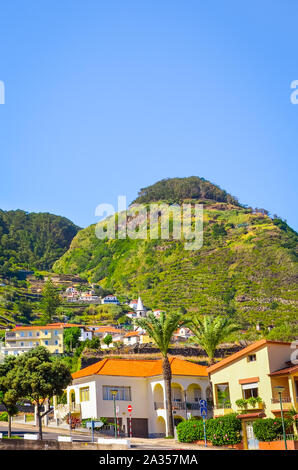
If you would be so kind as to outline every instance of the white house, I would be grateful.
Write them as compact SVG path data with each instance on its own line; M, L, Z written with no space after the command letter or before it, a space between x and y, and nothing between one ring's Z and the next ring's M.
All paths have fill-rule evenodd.
M114 295L108 295L104 297L103 298L101 302L103 304L113 304L117 305L120 304L120 303L116 296Z
M114 407L112 391L117 390L116 401L119 424L123 431L127 434L129 427L129 420L128 405L132 405L132 435L138 437L153 437L164 436L167 431L165 402L166 404L165 385L162 374L162 360L119 359L107 358L72 374L73 380L72 385L67 387L67 404L66 412L72 411L81 419L106 417L110 422L114 422ZM200 409L199 402L200 398L206 399L210 397L211 391L207 371L207 367L173 357L170 360L172 375L172 406L175 424L191 415L200 415ZM55 405L57 413L60 407L64 405Z

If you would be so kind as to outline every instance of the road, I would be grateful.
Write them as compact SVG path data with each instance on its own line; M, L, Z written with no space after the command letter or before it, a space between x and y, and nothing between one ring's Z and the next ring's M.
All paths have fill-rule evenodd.
M188 444L178 443L173 439L168 440L164 439L135 438L131 438L131 450L207 450L206 448L195 444ZM12 434L23 438L25 433L37 434L36 426L32 426L14 423L12 427ZM66 429L51 429L48 427L43 429L43 440L57 440L58 435L69 435L69 431ZM80 433L77 431L71 433L73 442L92 442L92 436L87 433ZM7 436L7 423L0 424L0 432ZM98 436L96 433L95 438L96 442Z

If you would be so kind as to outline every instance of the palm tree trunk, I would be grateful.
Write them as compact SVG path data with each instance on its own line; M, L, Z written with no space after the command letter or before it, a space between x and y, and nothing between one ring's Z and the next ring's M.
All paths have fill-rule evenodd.
M174 429L172 409L172 403L171 382L172 376L170 364L167 356L164 356L162 362L162 368L166 394L166 416L167 422L168 436L174 436Z

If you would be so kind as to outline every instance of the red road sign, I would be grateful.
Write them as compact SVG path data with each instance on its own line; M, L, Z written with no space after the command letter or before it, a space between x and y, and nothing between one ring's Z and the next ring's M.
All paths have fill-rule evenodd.
M128 405L128 412L131 413L132 411L132 405Z

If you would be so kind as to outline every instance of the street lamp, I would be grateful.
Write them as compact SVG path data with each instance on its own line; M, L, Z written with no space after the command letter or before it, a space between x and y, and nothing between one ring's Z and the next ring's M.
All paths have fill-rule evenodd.
M111 393L113 397L114 407L114 414L115 430L115 438L117 438L117 425L116 408L116 396L118 392L118 390L111 390Z
M285 446L285 450L287 450L287 446L285 430L285 426L283 414L282 403L282 394L285 389L284 387L280 386L274 386L275 389L279 395L280 406L281 410L281 417L282 421L283 435Z

